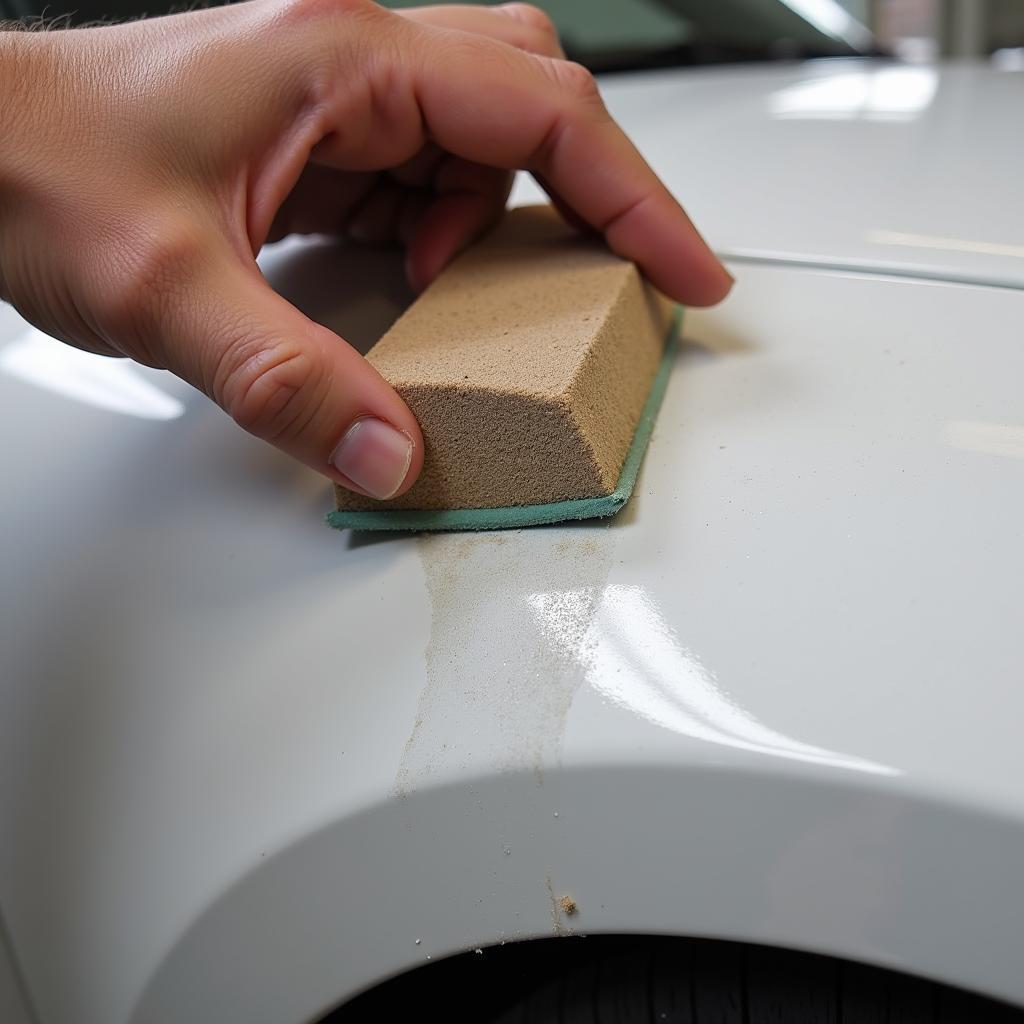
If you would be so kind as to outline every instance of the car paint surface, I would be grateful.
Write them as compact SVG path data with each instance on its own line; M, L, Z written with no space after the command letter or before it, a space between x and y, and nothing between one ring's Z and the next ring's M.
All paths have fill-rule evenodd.
M0 594L0 905L39 1020L48 1024L178 1024L185 1019L299 1024L383 977L455 951L533 935L625 931L731 937L828 952L937 977L1022 1003L1024 804L1021 794L1021 508L1024 501L1023 291L736 262L737 291L719 310L686 313L684 345L632 503L614 521L484 535L358 536L326 529L327 489L320 478L239 431L209 403L169 375L70 352L31 334L10 309L0 307L0 402L13 429L1 447L3 566ZM290 243L264 258L266 273L282 292L357 343L368 344L408 300L394 258ZM579 906L571 919L558 909L563 894Z
M873 270L884 269L917 276L1024 286L1024 192L1014 184L1024 178L1024 137L1016 114L1024 103L1024 73L968 64L933 67L866 61L831 60L804 64L610 76L603 85L605 101L717 250L728 257ZM540 190L523 180L516 195L523 200L538 195Z

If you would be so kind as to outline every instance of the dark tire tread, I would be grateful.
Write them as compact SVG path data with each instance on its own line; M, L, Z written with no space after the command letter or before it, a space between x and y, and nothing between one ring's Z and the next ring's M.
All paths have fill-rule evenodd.
M538 940L456 957L400 977L356 999L324 1019L321 1024L366 1024L387 1021L443 1020L447 1024L1024 1024L1024 1011L943 985L878 968L816 955L731 942L685 939L600 936L583 939Z

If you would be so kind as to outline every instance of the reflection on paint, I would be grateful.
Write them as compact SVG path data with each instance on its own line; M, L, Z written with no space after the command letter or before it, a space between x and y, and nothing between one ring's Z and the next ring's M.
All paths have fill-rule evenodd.
M866 29L861 25L835 0L781 0L784 4L824 34L847 41L856 46L865 45L870 42L870 37Z
M81 351L56 340L33 328L0 350L0 370L44 389L105 410L150 420L170 420L180 417L186 410L182 402L164 392L143 376L131 362Z
M932 102L938 85L937 72L927 68L888 68L880 70L855 72L800 83L778 91L769 97L770 112L775 118L842 120L911 120L919 116Z
M1024 245L1011 244L981 240L951 238L875 229L871 229L865 232L865 241L877 244L932 249L944 251L965 252L1013 258L1024 258Z
M539 593L527 597L543 631L554 643L562 638L584 665L588 683L610 701L657 725L696 739L767 755L850 770L887 775L897 774L896 770L866 760L806 744L771 729L733 701L696 655L682 644L640 587L613 585L605 589L586 639L562 634L566 608L574 603L573 593Z
M946 425L945 432L946 441L952 447L962 450L1013 458L1024 459L1024 425L1003 424L994 422L972 421L951 421Z

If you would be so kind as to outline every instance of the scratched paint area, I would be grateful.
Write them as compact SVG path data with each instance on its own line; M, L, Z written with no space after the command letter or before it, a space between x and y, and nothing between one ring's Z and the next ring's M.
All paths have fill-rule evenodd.
M602 526L568 529L540 529L476 535L442 534L425 535L416 540L432 607L431 636L425 653L426 683L397 774L396 790L403 794L431 778L451 772L532 770L541 782L545 768L558 762L565 724L575 693L585 680L592 639L590 628L607 582L613 556L615 531Z

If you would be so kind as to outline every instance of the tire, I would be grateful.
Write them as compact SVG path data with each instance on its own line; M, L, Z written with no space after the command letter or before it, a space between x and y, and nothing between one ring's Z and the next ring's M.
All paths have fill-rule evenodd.
M741 944L651 940L578 966L529 993L492 1019L492 1024L1012 1024L1021 1024L1024 1013L941 985L833 959Z
M451 957L408 972L356 998L324 1018L319 1024L545 1024L1024 1024L1024 1011L939 984L827 957L722 941L616 936L590 936L518 942Z

